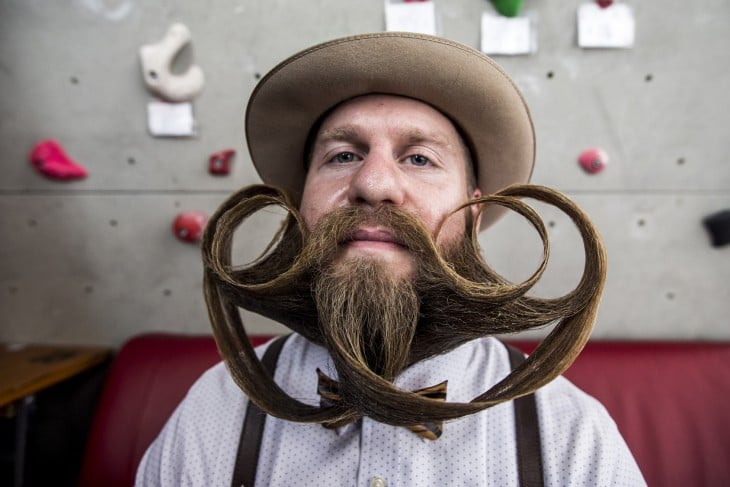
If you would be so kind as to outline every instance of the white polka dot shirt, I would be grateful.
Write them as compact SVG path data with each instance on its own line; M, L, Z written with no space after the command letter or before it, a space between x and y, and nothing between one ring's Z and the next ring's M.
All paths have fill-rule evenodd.
M384 487L433 485L454 486L518 486L514 414L511 402L444 424L443 436L435 441L423 439L408 430L379 423L367 418L338 430L328 430L319 425L294 423L270 417L266 420L256 477L256 486L363 486ZM219 364L208 371L196 382L145 455L137 473L136 484L142 486L230 486L244 416L248 400L232 380L223 364ZM541 436L545 484L552 486L623 486L646 485L639 470L614 423L600 404L561 377L536 393ZM479 395L508 374L510 367L505 347L491 337L468 343L449 353L420 362L404 371L395 384L409 390L427 387L448 380L447 401L466 402ZM291 395L306 403L318 405L316 368L320 368L333 378L337 375L324 349L295 334L284 345L275 374L277 383ZM261 357L266 345L256 350Z

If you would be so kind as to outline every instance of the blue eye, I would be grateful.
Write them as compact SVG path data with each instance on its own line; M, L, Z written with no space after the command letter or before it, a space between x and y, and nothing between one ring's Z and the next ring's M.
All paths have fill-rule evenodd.
M355 160L355 156L353 153L349 152L342 152L338 154L332 159L334 162L341 163L347 163L352 162Z
M416 155L409 156L409 159L412 164L416 166L424 166L428 165L430 161L429 160L428 158L424 156L419 154L414 154Z

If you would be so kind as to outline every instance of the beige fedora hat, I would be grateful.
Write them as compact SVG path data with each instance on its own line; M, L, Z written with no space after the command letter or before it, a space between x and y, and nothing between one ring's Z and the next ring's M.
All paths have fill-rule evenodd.
M263 181L290 190L299 200L305 180L304 150L310 130L322 115L337 104L354 97L372 93L400 95L423 101L439 110L458 127L471 151L479 187L486 196L514 183L529 182L535 159L535 143L534 128L527 105L512 80L492 59L471 47L439 37L410 33L383 32L340 38L311 47L281 62L259 81L249 100L245 122L247 142L253 163ZM505 209L492 205L484 211L482 229L493 223Z

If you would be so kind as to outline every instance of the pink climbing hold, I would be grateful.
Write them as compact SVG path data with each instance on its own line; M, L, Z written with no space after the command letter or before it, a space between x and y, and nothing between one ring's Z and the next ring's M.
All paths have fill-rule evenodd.
M35 167L38 172L51 179L58 180L69 180L82 179L87 176L87 170L82 166L70 158L65 152L58 141L51 139L47 139L36 144L32 150L29 156L30 163Z
M208 219L204 213L197 211L186 211L178 214L173 223L173 232L177 238L183 241L192 243L199 242Z

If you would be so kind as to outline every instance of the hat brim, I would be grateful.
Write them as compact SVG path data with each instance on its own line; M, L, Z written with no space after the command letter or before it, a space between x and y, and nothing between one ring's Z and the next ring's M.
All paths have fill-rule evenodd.
M314 46L290 57L271 70L257 85L249 100L245 123L248 147L254 166L264 182L285 188L300 199L305 180L304 153L309 131L322 115L337 104L354 97L373 93L399 95L423 101L443 113L458 127L471 151L480 190L487 196L511 184L529 182L535 159L535 134L529 110L520 92L506 73L489 57L465 45L442 38L412 33L383 32L346 37ZM482 229L492 224L505 210L491 205L482 214Z

